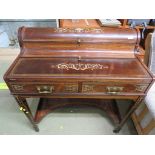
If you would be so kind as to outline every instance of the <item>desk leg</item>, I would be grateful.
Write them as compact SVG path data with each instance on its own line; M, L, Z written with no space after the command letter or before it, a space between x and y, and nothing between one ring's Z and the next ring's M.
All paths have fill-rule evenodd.
M145 97L139 97L132 106L124 117L121 121L119 125L113 130L114 133L118 133L126 122L130 117L132 113L136 110L144 98Z
M34 129L36 129L34 130L38 132L39 130L38 126L37 125L34 120L33 116L29 107L27 103L26 99L18 96L14 96L19 106L21 111L23 111L26 116L29 120L33 126Z

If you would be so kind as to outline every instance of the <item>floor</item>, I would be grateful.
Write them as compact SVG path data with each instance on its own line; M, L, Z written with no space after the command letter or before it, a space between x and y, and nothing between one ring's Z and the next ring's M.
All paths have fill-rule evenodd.
M54 135L91 135L114 135L113 131L114 125L113 123L104 112L98 109L92 108L63 108L55 111L44 118L39 124L40 132L35 132L27 119L23 113L19 111L19 109L14 99L10 94L9 90L0 90L0 134L3 135L45 135L49 134ZM7 49L0 49L0 82L4 82L3 79L3 75L6 70L17 55L19 51L19 49L12 51L11 56L5 54L9 53ZM118 134L121 135L132 135L137 134L135 129L131 120L129 120ZM118 101L118 105L122 114L126 111L128 103L122 100ZM29 100L29 104L32 109L33 113L35 112L37 105L37 99Z

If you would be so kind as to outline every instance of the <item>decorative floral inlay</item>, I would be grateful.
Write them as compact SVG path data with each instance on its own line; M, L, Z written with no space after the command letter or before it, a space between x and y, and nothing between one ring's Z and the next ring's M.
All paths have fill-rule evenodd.
M74 32L72 33L81 32L94 32L98 33L103 32L103 29L99 28L57 28L56 27L55 32Z
M62 63L57 65L56 65L58 69L63 69L70 70L68 69L81 70L93 70L104 69L108 69L108 66L104 66L100 64L92 64L86 63L88 64L79 63L75 64L71 63L66 64L68 63Z

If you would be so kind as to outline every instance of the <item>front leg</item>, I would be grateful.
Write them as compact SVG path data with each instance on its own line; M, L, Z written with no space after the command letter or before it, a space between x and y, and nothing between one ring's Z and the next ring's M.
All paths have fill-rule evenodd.
M37 125L34 120L33 116L29 107L25 98L18 96L14 96L19 106L21 111L23 111L26 116L29 120L33 126L33 127L37 133L39 130L39 129Z
M125 122L126 124L126 122L130 117L132 113L136 110L144 98L145 97L139 97L131 107L127 113L121 121L119 125L118 123L118 125L113 131L114 133L118 133L121 129L123 126Z

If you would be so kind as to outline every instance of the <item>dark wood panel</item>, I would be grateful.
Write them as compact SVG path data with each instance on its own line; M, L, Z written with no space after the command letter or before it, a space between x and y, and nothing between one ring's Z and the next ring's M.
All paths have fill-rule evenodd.
M139 38L137 38L137 33L136 29L131 29L111 28L108 27L104 28L100 28L96 29L92 28L88 29L68 28L36 28L30 27L32 28L26 28L24 27L19 30L20 31L19 36L20 34L20 40L22 43L23 46L24 42L37 42L35 41L41 42L54 41L55 39L55 42L61 41L64 42L75 42L79 41L76 39L82 39L81 42L84 42L88 40L91 42L101 42L99 41L106 42L114 42L131 43L135 44Z
M105 60L99 59L80 59L80 60L76 58L62 58L41 58L43 59L35 58L20 58L14 68L11 72L12 78L20 75L21 76L26 76L30 78L32 77L30 76L51 76L49 77L56 76L70 76L74 77L78 76L82 76L82 77L91 75L95 78L96 77L111 78L111 77L128 78L149 78L150 76L145 68L143 68L138 60L134 59L103 59Z

